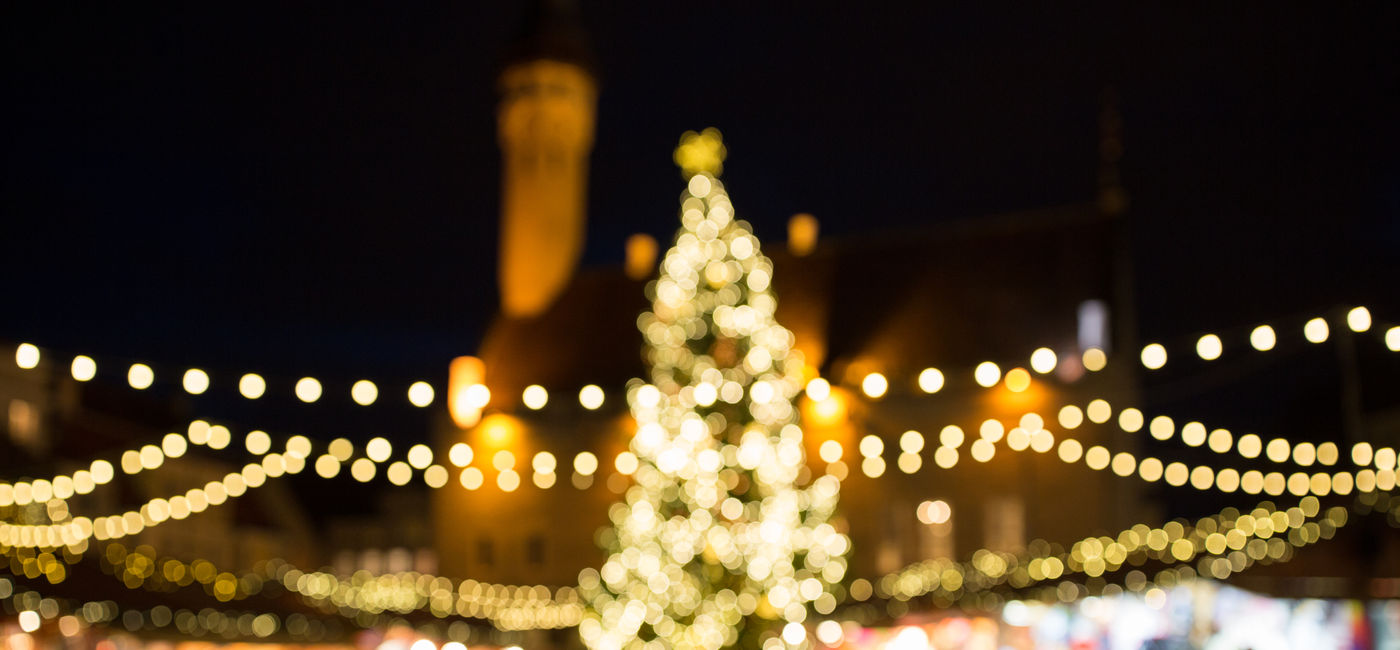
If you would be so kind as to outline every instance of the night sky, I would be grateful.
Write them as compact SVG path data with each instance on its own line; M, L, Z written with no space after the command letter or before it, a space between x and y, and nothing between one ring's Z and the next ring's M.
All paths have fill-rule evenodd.
M681 131L715 125L725 132L730 152L724 176L739 211L768 240L780 240L790 214L811 211L835 238L1024 209L1093 201L1097 188L1100 97L1111 87L1124 120L1123 181L1130 195L1138 308L1145 337L1169 337L1360 301L1372 305L1378 321L1400 322L1400 63L1394 41L1400 25L1393 5L1291 8L1277 4L1189 10L936 7L921 2L879 13L856 4L622 2L582 6L600 66L601 92L591 183L587 264L617 264L625 237L640 230L670 240L681 183L669 156ZM472 352L496 305L494 272L499 192L494 76L522 18L518 3L495 1L369 6L236 3L149 7L124 2L77 8L54 2L0 9L4 89L0 340L25 340L67 352L188 365L344 375L441 377L450 356Z

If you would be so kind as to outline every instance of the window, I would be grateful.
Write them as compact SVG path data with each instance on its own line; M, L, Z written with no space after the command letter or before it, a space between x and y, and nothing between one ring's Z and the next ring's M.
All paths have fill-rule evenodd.
M488 538L483 538L478 540L477 545L477 559L479 563L486 566L490 566L494 564L494 549L492 541Z
M985 511L986 515L985 528L986 547L990 550L1000 552L1015 552L1025 549L1025 521L1024 504L1019 497L1012 496L990 497L986 502Z
M20 399L11 399L8 408L8 430L11 441L16 445L34 452L39 451L41 442L39 434L39 413L37 408L28 401Z
M543 565L545 561L545 541L542 535L537 534L529 537L526 546L526 550L527 562L532 565Z
M1082 302L1078 308L1078 343L1081 350L1095 348L1105 351L1109 351L1109 316L1107 304L1101 300L1094 299Z

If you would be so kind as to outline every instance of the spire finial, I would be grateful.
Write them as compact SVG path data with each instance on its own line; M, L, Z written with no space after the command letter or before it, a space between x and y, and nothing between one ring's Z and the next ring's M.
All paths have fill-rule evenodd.
M675 162L681 169L684 177L689 178L701 173L706 173L712 176L719 176L722 172L723 161L727 152L718 129L711 127L700 132L688 131L683 134L673 156Z

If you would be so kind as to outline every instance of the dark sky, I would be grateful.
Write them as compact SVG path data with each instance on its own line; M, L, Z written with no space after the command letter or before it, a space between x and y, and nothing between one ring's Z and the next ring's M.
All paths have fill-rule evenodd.
M715 124L725 131L731 154L725 177L741 215L754 222L761 238L780 239L788 215L812 211L831 237L908 228L931 222L1092 200L1096 192L1099 97L1113 87L1123 116L1139 307L1146 336L1173 336L1359 300L1374 305L1378 321L1400 321L1400 133L1396 11L1376 5L1154 9L940 7L924 2L878 12L855 4L636 2L584 4L603 80L591 183L588 264L617 263L625 236L640 230L670 240L681 181L668 157L680 132ZM523 13L515 2L398 4L197 3L180 6L9 4L3 9L3 142L0 340L26 340L68 351L187 364L321 369L322 374L435 375L452 355L471 352L493 312L499 152L494 137L494 74Z

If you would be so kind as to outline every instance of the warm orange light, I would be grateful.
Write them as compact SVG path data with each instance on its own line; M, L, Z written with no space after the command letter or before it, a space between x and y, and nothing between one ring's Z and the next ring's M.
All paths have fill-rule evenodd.
M455 424L460 428L469 428L476 425L481 419L481 410L484 405L480 400L479 394L483 385L484 377L484 364L481 359L470 356L462 356L454 359L449 366L449 378L448 401L450 414Z
M819 221L811 214L801 213L793 216L788 223L788 251L795 256L805 256L809 254L816 248L819 232Z
M1031 376L1028 371L1023 368L1017 367L1008 371L1005 376L1005 384L1007 388L1013 392L1020 393L1025 391L1031 386Z
M505 414L497 413L488 416L482 420L480 426L478 427L480 446L491 449L504 449L513 447L523 430L521 423L514 418Z
M658 251L658 244L655 238L647 234L638 233L632 235L626 240L625 251L625 272L628 277L635 280L642 280L650 276L655 268Z
M804 406L807 410L807 417L812 424L819 426L834 426L842 423L846 420L848 413L848 408L845 395L841 393L833 391L825 399L805 402Z

